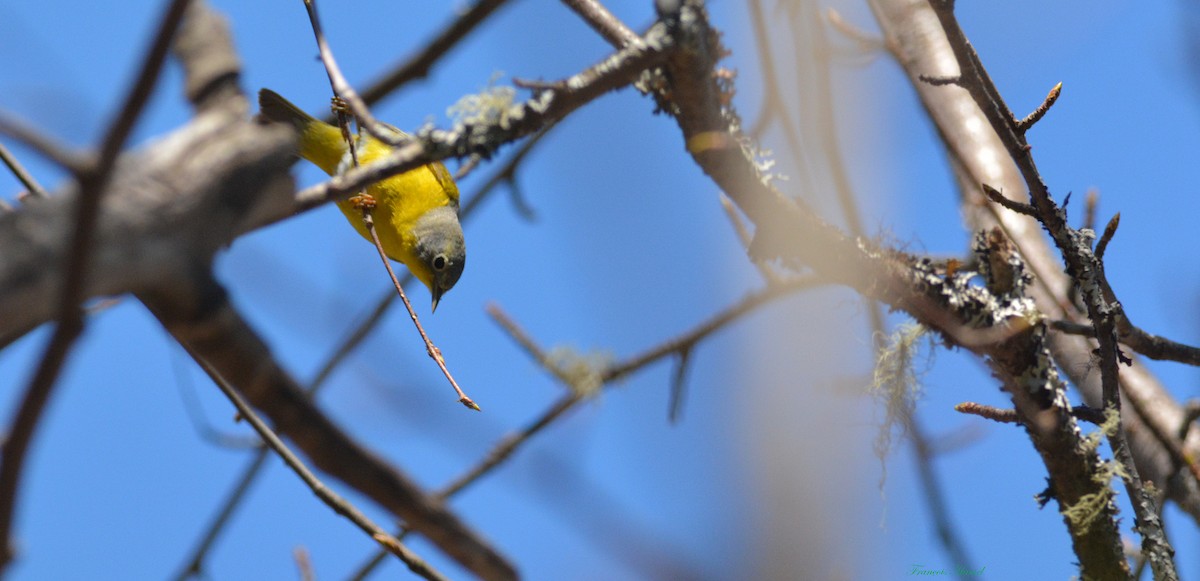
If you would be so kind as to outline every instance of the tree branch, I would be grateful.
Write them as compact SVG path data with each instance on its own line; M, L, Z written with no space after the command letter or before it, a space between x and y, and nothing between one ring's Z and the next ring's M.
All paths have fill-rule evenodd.
M257 415L230 384L220 374L217 370L211 367L200 357L195 358L236 408L239 416L249 422L263 440L309 487L314 494L339 514L344 516L408 566L409 570L430 581L447 579L417 555L373 522L350 503L324 485Z
M971 230L983 230L998 225L1015 241L1037 280L1028 290L1043 314L1077 323L1091 323L1069 297L1073 284L1041 237L1039 227L1025 217L1009 212L995 212L983 199L978 184L986 183L1010 194L1027 190L1023 178L1004 153L1005 147L995 132L973 129L990 124L965 90L932 87L918 79L923 75L950 76L958 74L955 58L938 19L926 0L871 0L870 4L897 62L904 68L928 116L932 120L960 174L959 183L964 184L963 209ZM1135 361L1133 366L1122 368L1120 376L1122 391L1128 398L1142 400L1146 415L1130 414L1123 417L1140 473L1168 495L1200 523L1200 490L1190 476L1179 478L1170 456L1145 424L1173 430L1183 416L1179 405L1147 368ZM1103 407L1102 391L1092 354L1095 344L1085 338L1054 333L1048 339L1054 359L1078 387L1090 407ZM1200 434L1193 432L1182 445L1189 454L1200 455Z
M316 408L290 376L276 364L268 348L228 302L223 290L205 274L189 284L189 292L142 292L139 297L176 339L228 381L253 405L271 419L279 433L291 439L318 468L363 493L431 540L442 550L484 579L512 579L517 574L508 563L438 502L426 495L404 475L353 441Z
M21 473L26 454L65 359L84 326L83 314L80 304L85 296L85 288L97 226L100 203L117 157L143 108L157 80L175 32L183 18L189 0L173 0L168 7L134 84L99 148L94 162L77 176L79 193L75 200L71 241L64 261L62 281L58 299L57 324L36 371L25 392L1 449L3 461L0 465L0 570L14 558L11 534Z

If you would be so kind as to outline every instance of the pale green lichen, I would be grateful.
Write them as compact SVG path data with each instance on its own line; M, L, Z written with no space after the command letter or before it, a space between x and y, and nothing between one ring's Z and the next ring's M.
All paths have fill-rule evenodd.
M1112 460L1100 462L1100 466L1093 472L1092 481L1101 488L1098 492L1085 495L1072 505L1063 507L1061 512L1081 534L1086 534L1094 522L1108 511L1108 507L1117 493L1110 485L1114 477L1128 478L1128 472L1122 464ZM1083 437L1083 446L1093 453L1098 449L1102 438L1114 435L1120 426L1119 412L1113 408L1107 408L1104 413L1105 418L1099 429Z
M1061 512L1077 532L1076 535L1086 535L1090 530L1091 525L1099 518L1106 513L1115 493L1110 487L1106 486L1099 491L1082 496L1075 504L1063 507Z
M545 363L574 393L581 397L591 397L599 393L604 383L604 378L616 359L611 353L603 351L593 351L584 353L571 346L556 346L547 353Z
M888 344L878 352L873 379L869 393L884 404L885 412L884 419L878 430L874 444L874 451L881 464L879 488L882 497L887 477L886 457L891 453L894 432L903 433L921 392L919 378L915 365L916 357L919 351L919 340L927 334L927 328L916 322L899 326L889 338Z
M490 79L487 87L478 94L465 95L447 109L447 116L451 118L456 125L497 125L503 127L508 126L507 117L510 113L516 94L515 88L508 86L497 86L493 83L501 76L498 72Z

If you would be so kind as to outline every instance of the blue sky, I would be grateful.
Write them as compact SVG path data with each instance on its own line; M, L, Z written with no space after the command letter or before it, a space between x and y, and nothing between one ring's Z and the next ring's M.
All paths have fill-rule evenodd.
M505 466L454 500L452 507L533 579L639 579L676 564L709 579L774 575L760 563L777 557L802 578L902 578L913 566L952 567L936 544L904 444L889 457L883 491L872 443L883 412L862 393L871 373L869 330L855 294L825 289L783 301L720 333L694 352L683 421L666 422L670 363L653 365L552 426ZM442 485L481 457L503 434L534 417L563 393L484 314L485 304L498 303L543 344L627 357L680 333L761 285L721 209L715 188L686 157L676 125L628 90L604 97L571 117L534 150L517 181L536 218L522 219L503 191L488 200L466 226L470 260L462 281L423 322L483 415L460 408L403 316L395 312L326 387L320 405L352 433L431 488ZM1197 212L1193 156L1200 148L1200 98L1184 3L1124 4L1105 0L1091 3L960 3L962 24L1014 111L1032 110L1056 82L1064 82L1063 98L1030 135L1039 166L1056 196L1099 188L1102 217L1121 210L1121 229L1108 254L1108 273L1127 310L1146 330L1199 343L1193 232ZM222 432L249 436L222 397L140 306L128 299L93 319L67 367L38 437L24 482L13 578L158 579L175 572L248 458L246 451L216 447L199 437L185 406L194 398L205 421ZM966 399L1003 406L1005 399L981 365L961 352L934 353L918 413L932 435L967 434L974 443L938 459L936 466L972 558L993 578L1067 578L1075 572L1068 538L1054 510L1039 511L1031 497L1044 487L1044 470L1021 430L954 414L952 405ZM307 381L351 325L389 289L374 253L329 206L248 235L217 257L216 270L237 304L296 378ZM158 2L137 0L113 6L47 0L0 6L0 105L76 146L95 143L120 100L161 9ZM835 75L838 123L851 182L862 197L867 227L915 250L959 255L967 244L943 154L895 63L848 58ZM403 128L446 121L445 110L461 96L513 78L556 79L584 69L610 48L558 2L515 0L432 72L375 109L377 116ZM294 578L293 548L306 547L319 578L343 578L372 548L360 532L321 505L274 459L209 560L213 579ZM300 1L248 3L213 2L231 19L248 91L270 86L312 112L327 104L329 91ZM327 34L344 73L360 87L423 43L449 16L418 1L325 2L320 5ZM747 19L738 2L712 2L713 19L736 54L740 108L749 120L757 114L759 80ZM171 66L132 140L140 146L187 121L179 71ZM49 333L41 328L0 354L0 403L6 411L27 380ZM1167 514L1184 578L1200 578L1196 524L1171 509ZM1180 399L1194 394L1195 371L1171 364L1151 366ZM651 2L609 3L635 29L651 20ZM19 147L20 158L49 187L63 176ZM426 542L412 546L453 577L464 575ZM483 166L459 185L470 196L498 164ZM320 182L321 172L301 163L295 173L301 186ZM872 30L869 12L849 4L846 17ZM837 220L828 192L804 193ZM10 199L20 186L0 174L0 196ZM386 514L350 493L373 518L387 523ZM765 144L783 152L781 136L770 133ZM381 578L401 571L389 562Z

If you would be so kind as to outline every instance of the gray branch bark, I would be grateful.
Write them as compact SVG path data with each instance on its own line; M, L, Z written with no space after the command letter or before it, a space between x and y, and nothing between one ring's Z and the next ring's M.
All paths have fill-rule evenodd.
M1031 218L989 205L980 185L986 183L1016 201L1024 202L1025 184L995 133L968 129L990 125L965 90L950 86L936 86L920 81L918 77L953 77L959 73L952 50L932 9L925 0L871 0L872 5L891 51L904 69L942 140L958 175L963 195L961 203L969 228L977 231L999 226L1014 240L1039 282L1028 289L1043 314L1063 314L1066 319L1087 324L1086 315L1068 299L1072 281L1063 271L1057 254L1049 247L1038 223ZM1183 408L1136 356L1133 366L1120 369L1121 392L1138 401L1126 406L1125 423L1131 449L1141 476L1167 492L1169 497L1200 524L1200 492L1192 476L1178 466L1147 424L1153 424L1160 433L1176 434L1184 419ZM1047 338L1051 354L1091 407L1103 407L1101 382L1091 354L1097 347L1094 339L1052 332ZM1194 457L1200 454L1200 433L1192 429L1183 449Z
M175 42L175 53L186 72L185 91L197 114L190 122L160 139L119 158L102 203L84 297L134 294L153 312L173 336L225 377L317 466L380 504L474 573L485 579L513 579L516 571L492 547L402 473L349 438L307 398L233 306L210 271L214 254L246 231L293 211L295 187L288 171L293 162L294 135L286 128L256 124L248 117L249 105L237 82L240 66L223 19L195 1ZM77 198L77 186L71 185L47 199L31 200L18 210L0 216L0 347L54 317L69 246L72 210Z

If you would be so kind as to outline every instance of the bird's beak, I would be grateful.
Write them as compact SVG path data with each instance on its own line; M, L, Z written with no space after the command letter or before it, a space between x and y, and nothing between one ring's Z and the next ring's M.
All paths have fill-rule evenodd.
M432 299L432 304L431 313L435 312L438 305L443 292L439 286L435 284L431 289Z

